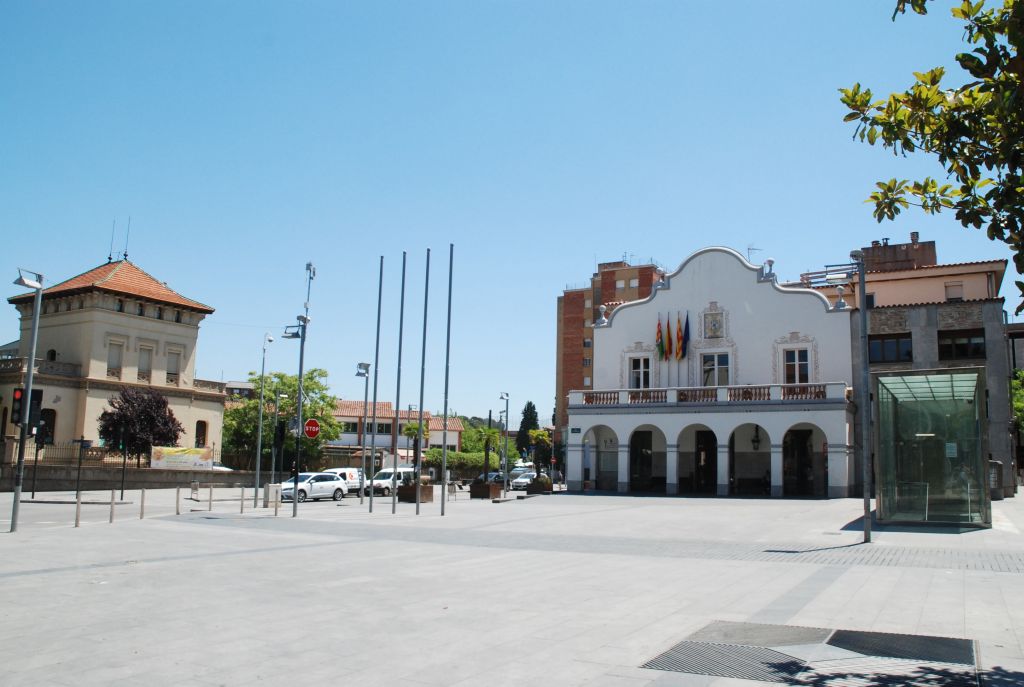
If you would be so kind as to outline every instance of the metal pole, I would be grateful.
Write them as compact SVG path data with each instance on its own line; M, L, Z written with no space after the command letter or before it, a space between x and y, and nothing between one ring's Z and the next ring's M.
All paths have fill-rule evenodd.
M503 479L504 488L506 498L509 486L508 481L508 474L507 457L510 419L509 412L509 394L505 393L505 431L503 455L503 468L504 472Z
M23 403L28 405L27 411L24 415L20 427L18 453L14 477L12 513L10 530L11 534L17 530L19 508L24 474L24 465L25 445L27 438L27 431L31 415L31 400L35 358L38 334L39 319L41 310L43 274L36 274L35 296L33 302L33 308L29 355L27 362L27 366L24 399Z
M114 521L115 513L115 489L111 489L110 502L109 522L111 525Z
M423 412L426 356L427 329L429 294L430 262L430 249L428 248L426 254L423 323L422 345L421 352L421 371L418 418L418 434L415 449L416 466L415 475L416 514L420 514L420 487L422 471L422 459L424 432L424 410Z
M74 527L76 528L80 527L81 500L81 494L79 491L76 496L76 506Z
M371 433L371 445L370 468L372 474L375 470L375 450L377 431L377 403L380 337L383 274L384 256L380 256L377 317L375 352L373 365L374 375L373 410ZM374 488L371 474L369 483L369 512L373 513ZM364 483L367 477L364 472Z
M124 427L122 424L119 428L119 446L122 453L122 469L121 492L120 498L124 500L124 493L126 477L126 472L127 452L124 440Z
M272 472L271 483L273 484L277 483L276 479L277 457L277 451L276 435L279 418L279 402L281 395L275 392L275 412L274 416L275 440L272 445ZM283 453L283 439L282 441L282 455Z
M76 492L80 497L81 489L80 485L81 483L81 471L85 447L85 441L83 435L79 441L80 445L78 456L78 460L76 478Z
M864 526L864 543L871 543L871 508L870 504L871 478L870 460L872 455L871 426L872 411L871 406L870 375L868 352L868 324L866 290L866 266L862 252L856 251L850 255L856 261L858 269L860 322L860 342L862 369L861 421L862 425L862 467Z
M359 487L359 497L361 506L364 502L363 483L365 482L367 465L366 462L366 435L368 404L369 365L364 363L360 363L358 369L357 375L364 377L364 400L363 413L361 418L362 428L361 454L362 458L362 476Z
M442 481L444 485L441 496L441 515L445 516L445 504L447 497L447 488L448 484L447 473L447 437L448 415L449 378L450 356L451 318L453 259L454 244L450 244L448 290L446 340L445 365L443 428L442 435Z
M258 508L258 493L260 485L260 471L262 459L262 441L264 402L265 372L266 344L274 340L269 334L265 334L263 345L260 380L259 415L256 460L254 495L254 508Z
M400 410L401 366L404 317L405 281L406 271L406 252L403 250L400 301L400 316L398 340L398 351L395 411L395 423L393 431L395 437L394 446L392 480L392 514L396 514L397 504L397 486L396 482L397 470L397 447Z
M38 468L39 456L41 445L37 438L34 457L32 488L32 499L35 500L36 488L36 481ZM37 428L37 432L41 431Z
M175 506L176 504L176 515L180 515L180 487L176 487Z
M300 347L298 393L297 413L298 421L298 433L296 437L296 456L292 496L293 504L292 518L297 517L298 491L298 481L301 468L301 438L303 431L303 390L304 350L308 317L302 317L300 328Z
M140 511L139 520L144 519L145 507L145 499L146 491L143 487L140 494Z

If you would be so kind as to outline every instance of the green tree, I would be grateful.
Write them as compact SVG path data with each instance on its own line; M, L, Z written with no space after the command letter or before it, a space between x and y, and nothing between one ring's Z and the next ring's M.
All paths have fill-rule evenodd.
M98 419L99 425L98 434L107 446L117 446L123 437L125 453L137 457L148 455L153 446L176 446L184 429L171 410L165 397L154 389L126 387L109 400L110 409L103 411Z
M419 435L420 427L418 422L408 422L402 429L403 436L413 442L414 452L414 456L419 457L420 453ZM423 440L429 444L429 435L430 437L429 427L424 426L423 431Z
M326 382L328 375L324 369L313 368L304 372L303 387L303 421L314 417L321 425L321 432L314 440L301 435L303 463L319 460L324 443L340 436L340 426L333 415L337 400L330 392ZM225 411L223 433L224 449L246 458L246 467L254 467L258 427L260 375L252 371L248 377L256 392L253 399L236 401ZM287 397L280 400L279 417L289 423L297 414L298 376L275 372L264 376L264 391L263 464L267 464L274 436L274 398L282 394ZM283 453L289 460L278 459L278 466L284 470L290 465L295 453L296 437L287 431Z
M1024 430L1024 370L1017 370L1014 375L1011 381L1011 415L1013 427L1018 432Z
M918 181L892 179L878 182L870 198L876 220L893 219L912 204L931 214L950 209L965 228L985 229L989 239L1005 242L1013 250L1016 272L1024 274L1024 182L1021 175L1024 162L1024 59L1018 53L1024 38L1024 1L1005 0L988 9L984 0L973 2L966 0L952 9L952 16L964 24L964 40L971 50L957 54L955 59L965 74L961 84L948 86L942 83L946 71L941 67L914 73L915 81L907 90L876 100L870 89L862 89L859 83L848 89L840 89L842 103L850 109L844 120L858 123L854 136L872 145L879 143L899 156L920 151L936 157L950 184L928 177ZM909 7L918 14L927 14L926 0L897 0L893 20ZM1024 281L1015 282L1024 298ZM1016 311L1024 309L1024 300Z
M531 430L536 430L540 428L536 407L532 401L527 401L522 412L522 417L516 439L516 446L517 452L521 455L524 451L528 449L531 442L530 435Z
M535 469L539 469L541 465L550 464L551 448L552 445L550 433L546 430L540 429L529 430L529 441L535 448L532 456Z
M490 452L496 447L501 436L501 432L495 427L488 427L486 425L474 428L471 432L475 440L484 447L484 470L485 478L490 469Z

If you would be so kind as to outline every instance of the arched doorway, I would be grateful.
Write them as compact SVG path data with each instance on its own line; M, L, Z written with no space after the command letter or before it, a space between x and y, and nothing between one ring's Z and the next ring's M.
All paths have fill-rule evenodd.
M618 441L617 436L611 428L600 424L588 430L584 437L583 444L583 478L585 482L590 482L596 490L618 491Z
M809 497L824 498L827 493L827 440L822 430L811 423L800 423L790 428L783 437L783 496L788 497Z
M729 494L734 495L759 496L771 496L771 441L765 429L754 422L738 426L730 436Z
M680 494L702 494L715 495L717 486L717 462L718 444L716 434L706 425L694 425L684 429L680 434L678 441L678 474Z
M641 425L631 434L629 455L630 463L630 493L666 493L666 443L664 435L658 428L651 425Z

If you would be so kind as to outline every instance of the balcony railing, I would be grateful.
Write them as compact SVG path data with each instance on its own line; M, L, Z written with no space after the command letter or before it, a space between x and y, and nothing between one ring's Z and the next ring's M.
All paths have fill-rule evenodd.
M722 387L701 387L642 389L626 389L595 391L569 391L569 407L650 405L669 406L679 406L785 402L797 402L801 403L842 400L847 399L847 386L845 382L830 382L817 384L788 384L742 385Z
M35 362L35 368L37 373L46 375L70 377L81 377L81 365L64 362L43 360L37 358ZM12 358L8 359L0 359L0 372L25 372L25 366L26 358Z

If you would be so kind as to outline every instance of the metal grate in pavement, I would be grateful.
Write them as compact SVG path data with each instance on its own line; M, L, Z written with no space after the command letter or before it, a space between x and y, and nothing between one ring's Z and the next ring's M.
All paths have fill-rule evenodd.
M788 683L803 670L804 663L793 657L767 648L702 642L683 641L641 666L642 668L770 682Z
M833 631L829 629L808 627L722 621L714 621L686 638L691 641L746 645L766 647L778 647L792 645L815 644L824 642Z
M971 665L975 663L974 645L971 640L941 637L841 630L836 630L826 642L830 645L869 656L873 656L922 661Z
M962 665L911 661L873 657L865 657L810 663L794 682L798 685L838 687L882 687L978 687L978 678L974 668Z

